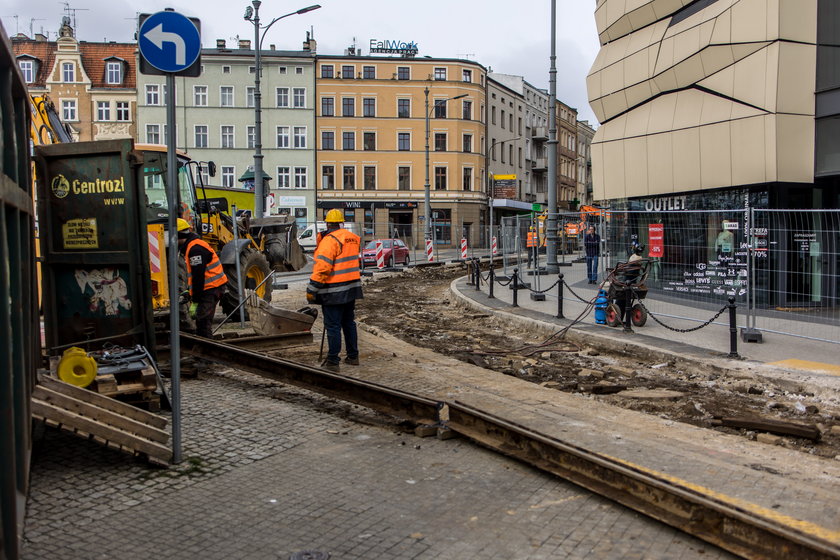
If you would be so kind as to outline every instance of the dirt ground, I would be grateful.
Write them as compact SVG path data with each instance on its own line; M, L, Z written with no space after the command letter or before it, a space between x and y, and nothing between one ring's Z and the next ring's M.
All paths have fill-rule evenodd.
M408 343L560 391L589 393L599 401L677 421L755 439L768 437L760 431L719 426L721 418L745 418L789 422L817 428L821 434L817 441L800 437L781 436L768 442L823 457L840 457L840 409L805 391L799 394L788 392L765 381L725 376L698 368L694 370L680 369L669 363L653 363L621 356L593 347L583 347L555 338L538 338L534 333L505 323L492 315L473 312L450 304L449 286L452 280L465 274L461 267L413 268L403 273L379 276L366 282L364 300L357 306L357 319L365 327L378 328Z

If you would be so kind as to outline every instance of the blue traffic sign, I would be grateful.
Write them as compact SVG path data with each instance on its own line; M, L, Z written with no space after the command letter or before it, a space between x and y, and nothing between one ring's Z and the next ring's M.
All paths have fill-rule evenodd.
M201 42L200 33L196 26L191 20L179 13L175 12L164 11L153 14L142 22L138 36L138 42L140 54L153 67L163 72L176 73L187 69L198 59L201 49Z

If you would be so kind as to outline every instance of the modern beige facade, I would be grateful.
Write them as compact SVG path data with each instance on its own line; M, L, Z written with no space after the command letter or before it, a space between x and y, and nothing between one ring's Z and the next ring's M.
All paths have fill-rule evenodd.
M587 205L591 205L593 201L592 165L591 158L591 144L594 137L595 131L587 121L578 121L577 126L577 140L578 144L577 155L577 198L580 202L580 206Z
M434 236L438 244L445 246L457 244L462 236L478 240L486 221L487 197L485 193L485 69L479 64L467 60L327 55L316 58L316 123L317 133L316 178L319 220L330 208L341 208L345 213L345 221L359 223L363 241L396 233L414 245L422 243L424 227L424 187L426 180L426 92L428 88L429 136L429 179Z
M590 103L601 124L592 143L594 194L596 200L632 199L737 186L814 183L815 171L815 90L817 47L817 0L598 0L595 15L602 48L587 79Z

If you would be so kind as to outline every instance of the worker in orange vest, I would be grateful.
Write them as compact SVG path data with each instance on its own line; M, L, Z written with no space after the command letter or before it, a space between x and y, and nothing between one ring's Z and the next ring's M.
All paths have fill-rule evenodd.
M212 248L192 231L189 222L179 217L177 221L177 233L179 249L184 255L186 263L188 286L190 298L189 314L196 322L196 334L201 337L212 338L212 322L216 307L224 293L227 279L218 256Z
M535 228L532 224L529 229L527 236L526 242L528 257L528 266L531 266L532 260L535 262L538 248L538 236Z
M360 365L357 330L355 320L355 301L362 298L361 278L359 257L360 253L360 237L341 226L345 220L341 210L333 209L327 213L325 220L327 227L313 255L314 265L306 295L308 302L321 304L325 330L328 343L328 353L322 367L334 371L339 371L342 331L346 345L345 363L352 365Z

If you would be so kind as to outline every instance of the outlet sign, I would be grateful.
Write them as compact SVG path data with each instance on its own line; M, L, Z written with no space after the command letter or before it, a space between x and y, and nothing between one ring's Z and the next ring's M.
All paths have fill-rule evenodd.
M414 56L420 51L416 42L408 42L396 40L384 40L370 39L369 52L372 54L398 54L406 56Z

